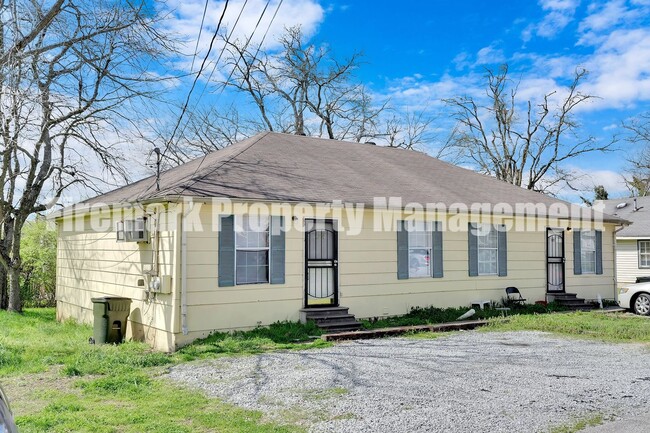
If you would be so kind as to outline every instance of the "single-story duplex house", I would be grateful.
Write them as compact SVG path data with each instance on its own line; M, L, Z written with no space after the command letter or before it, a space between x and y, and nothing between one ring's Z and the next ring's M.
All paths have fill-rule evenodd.
M599 201L594 204L606 213L627 220L633 223L624 227L616 233L616 261L617 281L619 285L634 283L640 277L650 278L650 196Z
M570 291L586 299L615 298L615 231L626 221L552 198L444 162L417 151L267 132L164 172L158 178L150 177L65 209L54 216L58 229L57 318L92 322L92 297L121 296L132 299L127 338L146 341L157 349L171 351L216 330L245 329L284 320L296 321L307 313L342 305L359 318L405 314L414 306L468 306L476 300L501 300L506 286L516 286L530 303Z

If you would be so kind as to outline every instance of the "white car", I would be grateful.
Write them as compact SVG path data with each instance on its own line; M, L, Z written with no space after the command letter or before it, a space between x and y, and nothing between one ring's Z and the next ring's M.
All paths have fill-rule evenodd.
M0 433L17 433L17 429L12 416L9 406L8 400L5 395L1 387L0 388Z
M632 284L623 287L619 290L618 301L619 306L623 308L630 309L637 314L646 316L650 315L650 282L644 282L640 283Z

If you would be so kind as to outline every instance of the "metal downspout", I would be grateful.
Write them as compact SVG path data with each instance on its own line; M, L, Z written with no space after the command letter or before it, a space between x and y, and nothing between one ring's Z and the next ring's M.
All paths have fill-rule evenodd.
M614 230L612 235L613 237L613 251L614 259L613 257L614 263L614 301L618 304L618 287L617 264L617 233L629 225L622 225Z
M183 206L183 211L180 215L181 219L181 231L180 235L181 239L181 326L183 335L188 335L187 316L187 274L186 270L187 266L187 240L186 229L185 206ZM190 212L193 207L193 203L190 203L189 210Z

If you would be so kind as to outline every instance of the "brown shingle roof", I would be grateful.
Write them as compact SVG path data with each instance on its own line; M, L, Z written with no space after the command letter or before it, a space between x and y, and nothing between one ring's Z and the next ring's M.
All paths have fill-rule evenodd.
M103 203L110 204L185 196L202 197L222 197L253 200L293 201L327 203L337 200L372 205L374 197L400 197L403 203L442 203L448 206L459 203L470 206L474 203L506 203L514 206L518 203L566 203L542 194L514 186L505 182L442 161L416 151L302 136L266 132L161 173L160 191L155 191L155 177L150 177L86 201L85 204Z

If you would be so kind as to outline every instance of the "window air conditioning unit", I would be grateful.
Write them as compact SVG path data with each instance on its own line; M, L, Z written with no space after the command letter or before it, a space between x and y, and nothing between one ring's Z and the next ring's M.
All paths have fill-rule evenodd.
M149 234L147 228L147 219L144 217L131 220L118 221L116 229L117 241L120 242L149 242Z

